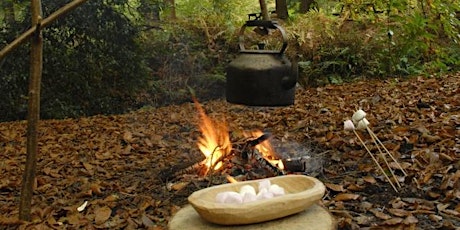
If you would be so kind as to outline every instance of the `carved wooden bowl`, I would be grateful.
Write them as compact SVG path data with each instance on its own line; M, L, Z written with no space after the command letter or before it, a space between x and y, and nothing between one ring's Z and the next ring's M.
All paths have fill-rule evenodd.
M232 191L239 192L241 187L245 185L250 185L258 189L259 181L267 179L256 180L226 184L211 187L197 191L189 196L188 200L193 207L202 218L210 222L223 225L239 225L257 223L276 219L298 213L306 209L316 202L320 200L324 194L325 190L324 184L317 179L312 177L300 175L289 175L267 178L272 184L276 184L284 188L286 194L268 199L239 204L220 203L216 202L216 196L218 193Z

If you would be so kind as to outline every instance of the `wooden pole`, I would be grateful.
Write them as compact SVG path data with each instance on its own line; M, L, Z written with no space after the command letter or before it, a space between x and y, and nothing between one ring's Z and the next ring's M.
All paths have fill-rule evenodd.
M38 28L42 29L49 25L57 19L87 1L88 0L74 0L53 13L49 16L41 21L40 27ZM15 39L14 41L10 43L6 46L0 51L0 61L10 52L16 48L24 42L35 33L36 29L34 25L33 27L28 30Z
M41 0L31 0L32 26L35 30L31 39L30 72L28 102L28 116L27 139L27 155L25 169L23 176L22 186L19 209L19 220L30 221L31 219L31 203L35 178L36 161L38 149L37 145L38 129L40 106L40 87L42 72L43 52L43 40L41 31L42 13Z

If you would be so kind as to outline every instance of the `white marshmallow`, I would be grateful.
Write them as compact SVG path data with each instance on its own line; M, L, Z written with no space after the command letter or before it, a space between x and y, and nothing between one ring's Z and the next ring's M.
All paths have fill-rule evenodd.
M247 193L249 193L255 195L256 195L256 193L254 187L250 185L246 185L242 186L240 190L240 194L243 196Z
M254 194L250 193L244 193L242 200L243 203L247 203L250 202L255 201L257 200L257 196L254 192Z
M265 180L259 181L259 184L258 189L259 193L264 189L269 190L271 184L270 180L266 179Z
M216 196L216 202L219 203L225 203L225 199L227 198L228 194L227 192L220 192L222 193L218 193Z
M357 124L355 123L357 123L366 117L366 113L362 110L360 109L358 110L353 114L352 119L353 123Z
M344 130L354 130L355 128L355 127L352 121L350 120L346 120L344 123Z
M269 192L267 189L263 188L262 191L261 189L257 195L256 199L259 200L269 199L274 197L273 193Z
M271 185L268 191L274 195L274 197L279 196L281 196L285 194L284 188L281 187L275 184L274 184L272 185Z
M231 204L232 203L237 204L242 203L243 200L241 195L239 193L235 192L224 192L217 194L216 199L217 202L222 203L227 203Z
M367 128L370 123L366 118L364 118L358 122L357 129L359 130L363 130Z
M225 198L225 203L231 203L238 204L242 203L243 200L241 195L239 193L233 192L229 192L229 193L226 199Z

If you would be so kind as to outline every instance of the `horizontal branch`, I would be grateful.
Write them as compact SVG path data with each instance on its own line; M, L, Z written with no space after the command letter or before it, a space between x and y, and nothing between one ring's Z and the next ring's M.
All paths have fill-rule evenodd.
M86 2L88 0L74 0L53 13L49 16L47 18L43 19L41 23L40 30L44 28L49 25L57 19L82 4ZM28 30L15 39L14 41L10 43L6 46L0 51L0 60L1 60L10 52L26 41L29 37L33 35L36 30L37 29L33 27Z

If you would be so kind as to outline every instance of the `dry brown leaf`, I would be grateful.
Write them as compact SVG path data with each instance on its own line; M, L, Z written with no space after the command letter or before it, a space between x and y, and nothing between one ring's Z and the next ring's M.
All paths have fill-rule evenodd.
M83 165L86 170L87 170L90 175L93 175L94 173L94 169L93 165L87 162L83 162Z
M92 183L90 186L91 191L95 194L97 195L101 195L102 193L102 186L98 183Z
M376 209L370 209L372 210L368 210L372 213L378 218L383 220L387 220L391 218L391 216L380 211Z
M410 225L418 223L420 221L417 218L411 215L407 216L403 221L404 224L406 225Z
M446 210L442 210L442 212L452 216L459 217L460 217L460 212L459 212L455 210L449 209L444 209Z
M343 192L347 190L343 187L343 185L334 184L330 183L324 183L327 188L333 191L338 192Z
M411 215L411 212L403 209L391 208L390 209L389 207L388 212L391 214L398 217L405 217Z
M337 195L333 198L336 201L342 201L357 200L360 196L359 194L345 193L341 193Z
M430 214L429 217L429 219L435 222L438 222L442 220L443 219L442 216L437 215L433 214Z
M392 218L384 221L383 224L386 225L396 225L401 223L405 220L404 219L397 217L399 218Z
M125 131L123 135L123 140L127 143L133 143L134 140L133 135L130 131Z
M104 223L105 222L110 218L112 211L109 207L105 206L97 208L96 208L94 212L95 216L95 223L99 225Z
M347 190L353 191L357 192L355 191L362 191L365 187L360 185L354 184L350 184L347 188Z
M118 200L120 198L116 195L113 194L108 196L102 201L107 202L113 202Z
M360 225L368 225L372 222L374 218L372 216L360 215L359 216L352 218Z
M428 191L427 194L430 198L436 199L440 197L442 195L440 194L432 191Z
M368 176L363 177L363 179L364 181L369 183L371 184L375 184L377 182L373 176L368 175Z
M187 185L191 183L189 182L177 182L179 183L174 183L171 187L171 189L177 191L181 190L187 186Z
M142 220L143 225L146 227L154 227L155 225L153 221L147 216L144 213L141 218Z

